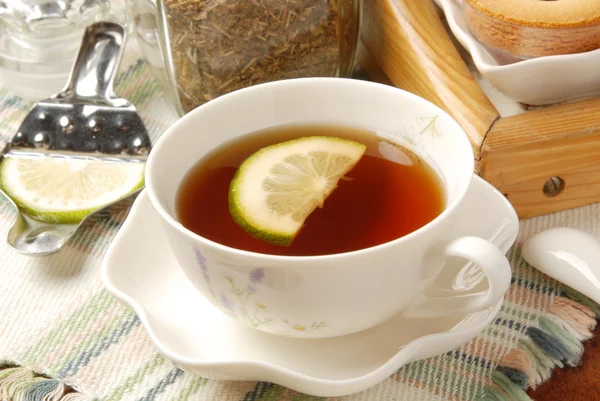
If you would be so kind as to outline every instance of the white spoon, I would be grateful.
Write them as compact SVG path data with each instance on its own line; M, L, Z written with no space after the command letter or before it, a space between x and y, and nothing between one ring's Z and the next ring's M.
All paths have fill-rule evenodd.
M522 254L525 260L534 267L545 274L565 284L588 297L597 303L600 303L600 242L590 235L580 230L569 228L552 228L539 233L527 240L522 249Z

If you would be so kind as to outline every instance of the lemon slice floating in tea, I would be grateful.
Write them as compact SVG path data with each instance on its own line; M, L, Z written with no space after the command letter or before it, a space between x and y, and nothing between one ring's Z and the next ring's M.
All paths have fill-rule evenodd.
M47 157L36 158L14 157L6 157L0 164L0 187L18 206L25 210L30 216L40 220L53 223L76 224L92 212L122 198L140 188L144 182L144 171L145 163L113 163L99 160L85 161Z
M333 192L341 178L357 164L366 150L366 146L354 141L333 137L319 137L315 136L292 140L263 148L244 161L231 182L229 196L229 206L232 217L243 229L252 235L271 243L281 245L290 245L302 227L308 216L318 207L323 207L326 198Z

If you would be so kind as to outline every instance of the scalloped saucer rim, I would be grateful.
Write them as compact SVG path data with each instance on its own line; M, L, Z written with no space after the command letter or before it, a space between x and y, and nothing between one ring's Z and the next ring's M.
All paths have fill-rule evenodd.
M136 312L151 340L161 354L182 369L211 379L268 381L308 394L325 397L347 395L367 389L387 378L407 363L448 352L471 340L491 323L500 309L502 301L492 308L465 316L453 316L437 319L410 319L398 316L374 328L343 337L319 339L296 339L277 336L248 328L224 315L198 293L188 281L172 256L161 228L161 223L144 190L136 200L125 222L110 245L102 264L102 280L108 291ZM473 183L462 208L465 218L461 218L459 230L464 234L486 237L506 252L513 244L518 233L518 217L507 199L487 182L474 175ZM466 268L461 264L456 267L456 275ZM491 223L484 228L480 222L487 218ZM481 290L481 284L471 289ZM490 208L497 210L490 214Z

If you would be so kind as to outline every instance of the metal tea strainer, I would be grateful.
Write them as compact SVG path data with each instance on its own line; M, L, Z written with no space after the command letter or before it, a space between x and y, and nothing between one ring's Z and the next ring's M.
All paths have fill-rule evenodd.
M62 92L37 103L26 117L4 153L14 157L57 157L88 161L101 159L113 162L138 163L145 161L152 145L146 129L134 106L125 99L116 97L113 91L113 81L118 69L125 44L125 30L120 24L101 22L89 26L85 31L79 52L73 65L69 81ZM18 211L16 220L8 235L8 244L19 252L34 255L50 254L60 250L82 224L99 211L89 215L80 224L57 224L42 222L31 217L13 201Z

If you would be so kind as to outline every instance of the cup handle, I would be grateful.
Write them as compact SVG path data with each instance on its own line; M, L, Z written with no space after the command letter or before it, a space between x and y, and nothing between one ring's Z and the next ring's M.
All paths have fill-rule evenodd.
M407 317L414 318L427 318L444 316L457 313L471 313L489 308L501 300L508 289L511 281L511 267L506 257L501 250L490 242L479 237L465 236L457 239L449 243L442 253L446 256L460 257L471 261L481 268L486 275L490 286L485 293L465 294L448 297L429 297L422 294L401 314Z

